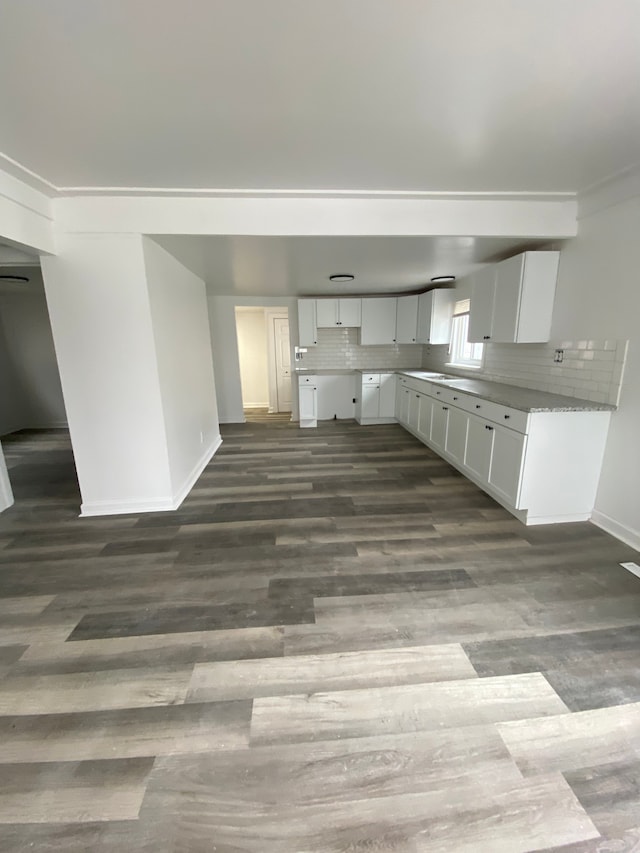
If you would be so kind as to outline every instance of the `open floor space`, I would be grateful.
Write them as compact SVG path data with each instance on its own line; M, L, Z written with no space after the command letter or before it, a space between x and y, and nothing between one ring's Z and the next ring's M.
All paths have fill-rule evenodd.
M3 442L17 504L0 516L0 728L0 851L200 851L274 853L315 851L633 851L640 842L640 580L617 565L639 555L589 523L526 528L398 425L361 428L351 422L330 422L307 432L281 418L258 415L248 424L223 426L224 443L179 512L78 519L79 498L68 436L64 431L15 433Z

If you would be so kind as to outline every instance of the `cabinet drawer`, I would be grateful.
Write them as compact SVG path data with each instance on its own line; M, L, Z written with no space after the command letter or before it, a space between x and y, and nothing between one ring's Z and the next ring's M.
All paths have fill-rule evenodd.
M464 401L463 407L468 411L493 422L507 427L521 433L526 433L528 423L529 413L518 410L479 398L470 398Z
M362 373L362 383L365 384L376 384L376 385L380 383L380 379L381 373Z
M298 380L299 382L299 386L310 385L315 385L317 381L317 376L315 375L306 374L302 376L299 376Z

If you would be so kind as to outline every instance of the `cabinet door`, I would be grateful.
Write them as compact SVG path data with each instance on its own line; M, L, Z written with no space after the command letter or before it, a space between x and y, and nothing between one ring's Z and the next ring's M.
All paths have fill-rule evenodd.
M410 407L410 396L412 392L407 388L403 386L399 386L397 415L396 416L401 423L406 426L408 424Z
M361 390L362 397L361 410L361 418L375 418L379 417L380 388L379 385L367 385L363 384Z
M313 346L317 344L316 309L316 300L310 299L298 300L298 319L299 341L299 346Z
M433 407L431 426L431 443L439 452L444 453L446 440L449 412L449 407L435 400Z
M552 318L559 262L559 251L533 251L525 253L516 342L545 342L550 340Z
M318 299L316 302L316 323L318 328L333 328L339 325L338 318L338 299Z
M526 442L526 436L509 429L497 426L493 429L494 439L488 481L493 488L509 505L517 507L521 480Z
M395 416L396 384L396 374L381 374L380 381L379 417L391 418Z
M299 388L299 416L301 421L306 420L317 420L317 394L316 387L312 385L301 385Z
M401 343L416 343L417 339L418 296L406 296L397 298L396 333L396 342Z
M485 342L492 339L492 322L495 293L496 265L489 265L474 274L472 281L472 292L470 302L470 309L468 338L469 342Z
M445 444L445 450L448 455L460 465L464 464L469 417L467 413L452 406L449 411L449 416Z
M488 481L495 430L487 428L491 426L483 419L469 416L467 430L467 435L464 462L465 467L477 478L486 485Z
M339 325L347 327L361 327L361 308L362 300L354 298L338 299L338 321Z
M421 438L428 442L431 440L431 425L434 402L432 398L423 394L421 397L417 431Z
M506 260L496 265L495 292L493 310L493 320L491 336L491 340L495 342L513 342L517 341L517 335L525 255L522 254Z
M451 340L451 333L455 291L451 289L437 289L420 295L418 301L418 317L417 342L421 343L442 344L448 344Z
M384 297L380 298L362 298L362 312L361 345L386 345L395 342L396 318L396 307L397 299L393 297Z
M414 432L418 432L420 416L421 401L425 396L414 391L410 391L409 400L408 425Z

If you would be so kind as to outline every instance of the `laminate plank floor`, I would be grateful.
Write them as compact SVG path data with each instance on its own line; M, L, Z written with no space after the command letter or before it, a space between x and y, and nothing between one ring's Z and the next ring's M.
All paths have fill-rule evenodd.
M80 499L66 431L25 431L2 438L17 503L0 517L0 853L38 851L117 853L317 853L321 851L606 853L640 850L640 580L617 565L640 555L588 523L525 527L399 426L360 427L352 421L331 422L302 431L285 416L248 411L247 423L223 426L223 444L178 512L79 519Z

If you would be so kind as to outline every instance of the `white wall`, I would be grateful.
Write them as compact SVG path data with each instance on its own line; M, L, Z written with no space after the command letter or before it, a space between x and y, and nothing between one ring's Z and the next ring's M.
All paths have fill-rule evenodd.
M65 426L67 421L46 301L40 271L31 269L25 271L30 280L27 285L4 285L0 292L0 435L22 428L41 428Z
M42 258L42 269L82 499L83 515L171 508L173 502L166 435L141 237L112 235L104 236L61 236L58 256Z
M268 351L265 312L263 308L236 309L236 324L243 407L269 406Z
M290 342L292 347L298 343L297 299L284 297L267 298L263 297L214 296L210 294L208 298L212 343L214 370L216 378L216 391L220 423L244 423L238 343L235 320L235 306L288 307L290 331ZM297 391L296 382L292 381L292 401L293 411L297 413Z
M174 500L182 500L221 442L218 420L205 284L152 239L142 238L160 387Z
M18 373L13 354L5 335L4 325L1 320L1 305L0 307L0 436L10 433L26 426L29 419L29 413L24 390L18 378Z
M592 213L580 219L578 236L562 250L551 337L556 339L599 338L630 340L618 411L612 415L593 521L640 549L640 324L640 288L637 281L640 264L640 196L636 196Z

